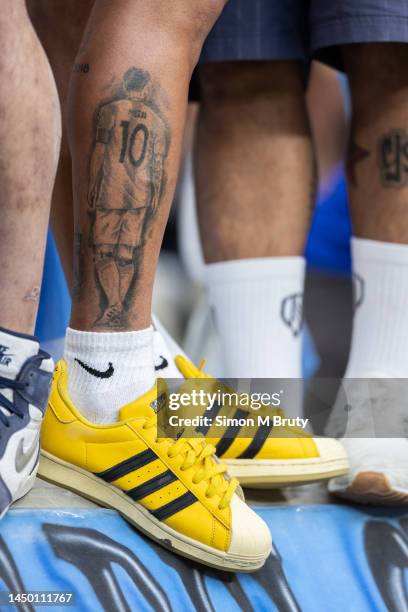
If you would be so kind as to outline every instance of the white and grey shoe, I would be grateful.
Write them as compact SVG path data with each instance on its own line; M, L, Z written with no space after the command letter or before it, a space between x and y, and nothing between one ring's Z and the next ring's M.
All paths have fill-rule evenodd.
M360 503L368 503L380 505L408 505L408 412L406 407L408 394L408 380L382 377L372 375L368 378L343 380L343 387L338 395L334 409L326 429L327 433L339 437L349 457L350 470L347 475L333 479L329 484L329 491L343 498Z
M48 354L39 349L38 341L33 337L9 332L0 328L0 519L4 515L12 503L25 495L33 486L38 466L40 446L40 430L43 417L46 408L52 380L54 365L52 360Z

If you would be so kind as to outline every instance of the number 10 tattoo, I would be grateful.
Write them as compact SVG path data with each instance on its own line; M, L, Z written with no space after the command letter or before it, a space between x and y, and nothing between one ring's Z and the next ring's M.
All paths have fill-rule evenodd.
M170 131L161 109L163 105L159 87L153 83L149 72L133 67L125 72L122 83L113 96L99 105L95 113L94 134L89 172L88 208L91 219L88 246L92 249L95 280L99 296L100 312L94 325L126 330L130 310L138 284L146 237L162 200L166 184L166 165L170 144Z

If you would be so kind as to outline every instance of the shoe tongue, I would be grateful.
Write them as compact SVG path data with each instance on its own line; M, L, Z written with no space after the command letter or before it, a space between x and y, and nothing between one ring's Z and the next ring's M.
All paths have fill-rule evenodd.
M136 400L122 407L119 413L119 420L123 421L133 417L150 417L155 413L165 400L166 386L163 380L159 380L155 386L152 389Z
M6 332L0 329L0 376L12 379L16 379L24 363L31 357L38 354L39 348L39 343L36 338L28 336L18 335Z

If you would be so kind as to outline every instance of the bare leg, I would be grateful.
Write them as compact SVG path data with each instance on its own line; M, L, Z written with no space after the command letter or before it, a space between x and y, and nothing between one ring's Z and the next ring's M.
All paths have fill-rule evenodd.
M241 62L207 66L200 69L203 97L197 132L196 161L196 174L199 221L205 258L208 263L235 259L302 254L315 192L314 161L304 99L303 83L296 62Z
M352 92L353 112L352 132L350 142L348 168L350 197L355 235L362 238L400 243L408 243L408 213L407 202L408 174L405 169L408 163L407 142L408 108L407 104L408 78L406 71L406 64L408 56L408 45L387 44L355 45L344 47L343 54ZM373 78L367 79L366 74L373 74Z
M348 181L354 233L353 248L353 266L356 303L351 351L346 376L351 377L365 376L374 371L397 377L406 375L408 368L406 345L408 341L408 319L406 313L406 293L408 289L408 210L407 205L408 183L408 78L405 67L408 57L408 45L387 43L379 44L352 45L343 49L344 63L349 76L352 96L353 115L348 160ZM374 78L366 79L366 74L372 74Z
M189 80L203 41L225 2L201 1L199 11L185 0L177 0L169 14L167 3L157 0L148 3L126 0L113 3L103 0L96 1L76 63L80 66L72 75L68 120L70 144L73 156L74 193L77 221L79 271L71 324L78 329L117 329L128 330L145 328L150 324L152 285L163 233L176 182L186 109ZM120 269L132 266L135 270L124 300L110 308L108 296L120 291ZM99 275L98 266L102 254L110 251L110 266L118 269L108 279ZM89 66L86 72L80 70L83 65Z
M1 119L0 126L0 183L1 187L0 272L1 276L0 297L0 325L24 333L32 333L35 325L41 281L45 242L53 183L58 160L60 137L60 116L56 91L51 72L43 50L30 23L23 0L5 0L0 18L0 39L1 51L0 72L1 79L0 94Z
M344 441L350 460L350 473L346 478L335 480L330 484L331 490L356 501L385 504L408 504L408 455L405 435L407 378L408 370L408 326L407 305L408 283L408 77L406 71L408 44L376 44L352 45L343 49L344 63L350 79L353 113L348 162L348 182L354 230L352 246L355 295L352 340L346 375L345 389L348 393L347 401L351 404ZM329 425L335 426L344 423L344 397L339 396ZM364 379L371 379L368 386Z
M306 109L303 80L298 63L291 61L270 62L240 62L206 66L200 70L203 98L197 133L196 154L196 174L198 213L206 267L205 275L209 299L220 338L226 377L276 378L301 378L301 345L303 318L304 261L302 254L315 194L315 163ZM288 404L292 413L300 414L298 390Z
M50 60L59 92L64 119L62 148L59 167L54 188L51 219L53 231L68 284L72 289L73 277L73 238L72 164L66 136L65 122L66 100L69 81L74 63L94 0L66 0L63 7L56 5L54 0L29 0L30 15ZM164 354L168 365L165 372L162 368L160 373L174 378L180 375L173 361L174 355L183 353L180 347L169 350L166 344L172 345L172 341L164 338L167 334L162 330L155 332L155 364L162 364ZM115 285L120 282L120 299L113 297L112 301L123 301L129 289L134 272L134 266L123 261L118 270L115 264L107 267L106 274L121 275ZM156 329L159 323L155 322Z
M73 248L74 236L73 213L72 172L72 161L68 146L66 130L66 111L69 82L75 59L94 0L66 0L62 3L57 3L53 0L26 0L31 19L49 59L54 75L59 94L62 112L62 138L60 160L54 187L51 212L51 223L67 282L71 289L73 281Z

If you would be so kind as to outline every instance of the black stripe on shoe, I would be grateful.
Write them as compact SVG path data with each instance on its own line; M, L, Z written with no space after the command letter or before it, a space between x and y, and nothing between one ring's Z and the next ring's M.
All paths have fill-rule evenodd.
M238 425L230 425L226 430L223 436L216 446L216 454L218 457L222 457L232 445L240 430L242 426ZM247 412L239 409L237 409L233 418L239 419L244 418L249 414Z
M171 483L177 480L177 476L168 470L156 476L146 482L145 483L125 492L134 500L137 501L157 491Z
M186 493L156 510L152 510L150 511L157 519L161 521L166 519L193 504L198 500L192 493L188 491Z
M240 459L252 459L259 453L267 439L271 430L273 429L273 425L270 418L269 420L269 425L265 426L260 426L257 431L251 442L243 453L236 458Z
M94 474L107 482L111 482L144 466L154 461L159 457L150 449L147 450L143 451L104 471Z
M196 432L201 434L205 436L208 432L211 426L211 425L215 418L218 414L222 407L221 403L215 402L214 403L210 410L205 412L204 416L208 417L209 421L210 424L197 427Z

